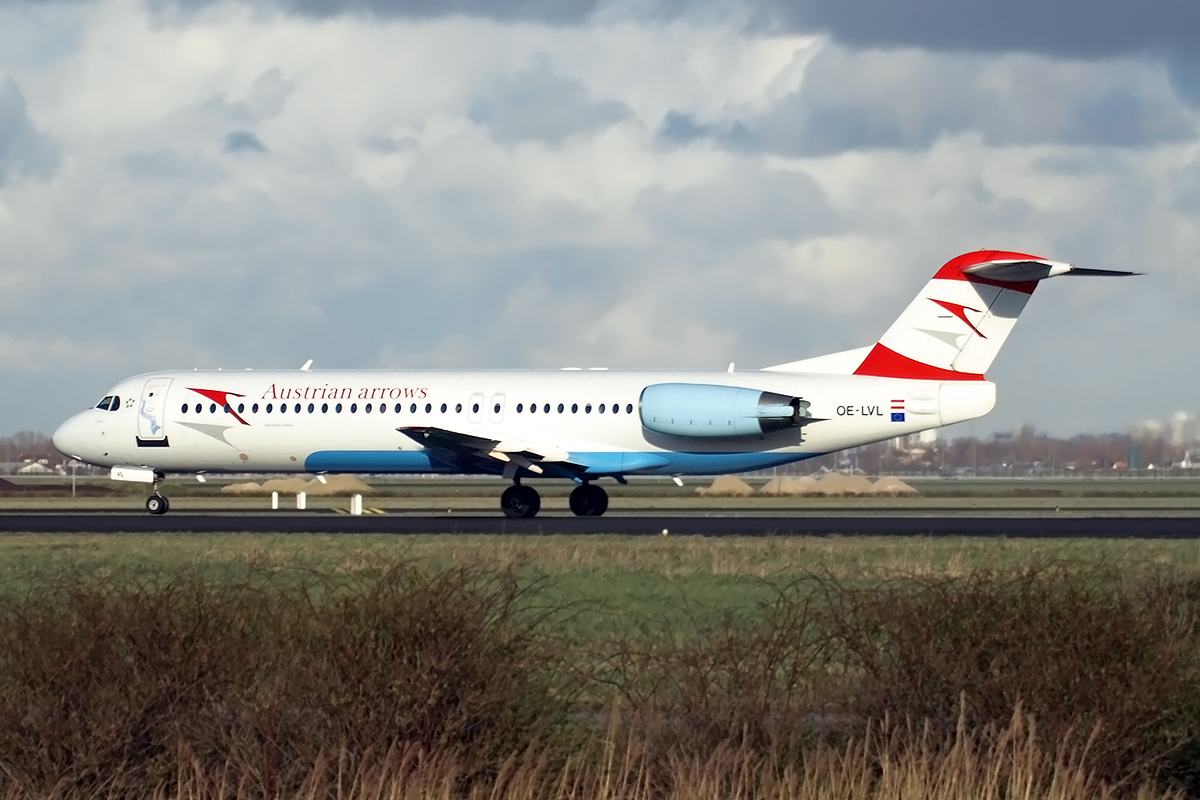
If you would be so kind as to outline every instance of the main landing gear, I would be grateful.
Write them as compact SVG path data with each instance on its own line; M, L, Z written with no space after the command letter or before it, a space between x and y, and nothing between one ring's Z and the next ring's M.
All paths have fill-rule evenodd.
M170 504L167 498L159 493L157 484L166 478L161 472L155 472L153 484L154 492L146 501L145 506L148 512L152 515L163 515L169 510Z
M531 487L515 483L504 491L501 498L501 508L506 517L513 518L533 518L540 509L540 496L536 490Z
M540 511L540 496L536 490L531 487L517 483L507 488L503 493L501 499L501 508L506 517L513 518L532 518ZM608 496L604 489L593 484L585 483L574 488L569 497L569 504L572 512L578 516L602 516L608 508Z
M576 516L602 516L608 508L608 497L606 491L601 487L593 484L585 483L576 487L570 494L569 503L571 510Z

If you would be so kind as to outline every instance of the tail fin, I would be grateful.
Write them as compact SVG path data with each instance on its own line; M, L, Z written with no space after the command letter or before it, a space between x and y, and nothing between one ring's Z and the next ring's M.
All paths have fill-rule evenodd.
M853 374L883 377L937 380L981 380L1013 327L1019 315L1040 280L1060 275L1131 275L1137 273L1084 269L1026 254L986 250L961 255L945 264L866 356Z

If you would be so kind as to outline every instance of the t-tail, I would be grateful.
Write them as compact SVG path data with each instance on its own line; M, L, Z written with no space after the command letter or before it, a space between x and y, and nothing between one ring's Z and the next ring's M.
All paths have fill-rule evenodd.
M926 380L982 380L1040 280L1063 275L1127 276L1138 273L1087 269L1022 253L985 250L960 255L944 265L853 371L856 375Z

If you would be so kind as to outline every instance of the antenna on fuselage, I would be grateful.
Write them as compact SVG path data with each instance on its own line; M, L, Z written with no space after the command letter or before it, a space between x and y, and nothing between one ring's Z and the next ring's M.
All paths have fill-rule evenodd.
M299 370L304 371L310 371L310 368L313 363L313 359L308 359Z

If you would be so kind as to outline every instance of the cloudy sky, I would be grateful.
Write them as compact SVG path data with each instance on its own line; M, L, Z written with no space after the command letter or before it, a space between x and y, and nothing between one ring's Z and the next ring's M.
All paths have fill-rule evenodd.
M1145 271L1137 280L1053 280L1040 288L988 376L999 384L999 405L985 421L952 430L983 434L1028 422L1057 434L1126 429L1132 422L1200 409L1200 6L1193 0L1025 0L984 4L939 0L516 0L0 0L0 433L53 427L129 374L168 368L355 367L759 367L874 342L940 264L961 252L986 247L1022 250L1089 267Z

